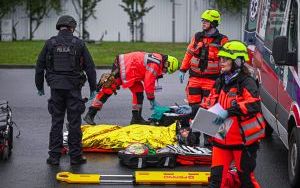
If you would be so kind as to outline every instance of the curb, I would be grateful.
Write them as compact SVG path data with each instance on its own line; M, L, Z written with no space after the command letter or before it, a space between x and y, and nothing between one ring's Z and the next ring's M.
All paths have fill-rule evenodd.
M35 69L35 65L0 65L0 69ZM99 66L96 66L96 69L111 69L112 66L110 65L111 66L107 65L103 65Z

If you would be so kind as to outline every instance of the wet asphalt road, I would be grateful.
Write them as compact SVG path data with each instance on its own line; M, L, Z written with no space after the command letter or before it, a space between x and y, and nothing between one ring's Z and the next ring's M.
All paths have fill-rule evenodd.
M71 185L57 182L55 178L56 173L62 171L69 171L75 173L125 174L132 174L133 170L127 168L120 165L116 154L104 154L86 153L88 160L87 164L75 167L70 167L68 156L62 156L60 167L53 167L46 164L48 141L48 136L50 128L50 117L47 110L47 100L49 97L49 88L45 87L46 96L38 97L34 83L34 69L0 69L0 99L8 100L13 110L13 119L17 124L21 131L21 138L15 138L13 152L11 158L7 161L0 161L0 188L15 188L24 187L28 188L51 187L99 187L99 185ZM276 135L263 141L258 155L257 166L255 174L262 187L271 188L282 188L289 187L287 169L287 151ZM96 122L100 124L104 123L126 125L129 123L131 115L131 96L129 90L120 90L117 96L112 96L96 119ZM177 74L165 76L160 82L163 87L162 92L156 94L157 100L163 105L172 105L176 102L183 105L184 91L184 85L179 84ZM209 170L209 167L177 167L174 169L162 169L165 170ZM146 118L151 114L149 102L145 99L144 109L143 113ZM134 187L131 185L101 185L101 187ZM89 88L85 86L83 89L83 96L89 96ZM103 72L108 70L98 70L98 76ZM177 187L198 187L200 186L175 186ZM142 185L136 187L155 187ZM174 186L159 186L157 187L176 187ZM149 170L158 170L156 169L146 169Z

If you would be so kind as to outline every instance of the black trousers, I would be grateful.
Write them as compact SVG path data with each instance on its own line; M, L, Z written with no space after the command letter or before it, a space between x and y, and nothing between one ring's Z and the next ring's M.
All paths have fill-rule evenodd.
M58 89L51 89L51 97L48 102L48 110L52 117L52 124L50 132L49 143L49 155L53 157L61 157L61 151L63 144L63 126L64 122L65 112L67 112L68 128L69 133L68 138L69 154L71 158L76 158L82 154L82 144L81 119L81 115L85 110L85 105L82 99L81 90L79 89L70 90Z

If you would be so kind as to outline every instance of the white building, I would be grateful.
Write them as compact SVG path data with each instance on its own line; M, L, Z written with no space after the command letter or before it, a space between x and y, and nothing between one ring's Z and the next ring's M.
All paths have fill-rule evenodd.
M122 7L118 6L123 2L120 0L101 0L96 7L96 19L90 18L87 23L87 30L90 34L90 40L99 40L104 34L103 41L130 41L131 37L128 24L129 18L126 12L124 12ZM149 0L145 6L149 7L154 5L154 7L144 18L144 41L149 42L172 42L172 0ZM175 0L175 42L188 42L194 33L201 30L201 21L200 16L203 11L210 8L213 1L205 0ZM2 39L7 40L11 39L12 25L16 25L17 40L24 40L29 39L29 20L25 13L25 8L21 6L22 7L17 7L15 12L5 17L2 21ZM43 22L34 34L34 40L44 40L56 34L55 25L59 15L68 14L79 20L79 16L75 12L75 10L71 0L61 0L62 6L62 12L57 16L55 12L51 12L48 16L44 18ZM244 26L242 14L234 15L226 13L222 13L222 19L219 28L220 31L231 39L242 39L243 24ZM77 29L80 31L80 22Z

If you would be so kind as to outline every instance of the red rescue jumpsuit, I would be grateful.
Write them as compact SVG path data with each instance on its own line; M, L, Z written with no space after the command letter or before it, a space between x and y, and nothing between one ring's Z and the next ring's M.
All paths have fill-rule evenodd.
M225 121L229 123L221 125L223 129L212 138L213 144L212 162L210 187L229 187L226 184L226 177L231 164L234 160L237 169L241 187L260 187L256 181L253 173L256 166L256 157L260 139L264 138L265 123L261 113L260 99L257 85L254 79L242 72L238 77L229 84L225 84L224 81L223 75L218 79L208 98L205 98L201 106L207 109L217 103L218 103L227 111L229 118Z
M155 98L154 94L155 88L155 82L157 79L162 77L164 64L163 64L166 60L165 56L157 53L135 52L124 54L118 55L115 60L112 70L114 72L117 68L117 73L115 77L116 81L111 88L102 88L98 93L93 101L92 106L98 109L100 109L106 101L113 93L117 89L121 86L124 88L129 88L132 93L132 106L133 110L140 110L142 107L144 96L143 92L145 88L146 95L149 100L153 100Z
M184 73L189 70L189 75L190 75L186 89L186 93L188 101L191 106L198 106L193 111L194 115L195 115L201 102L203 98L208 96L214 84L220 73L219 59L217 55L219 50L219 47L226 43L228 40L227 36L220 34L218 30L213 34L208 36L204 31L196 33L189 44L180 68L180 71Z

